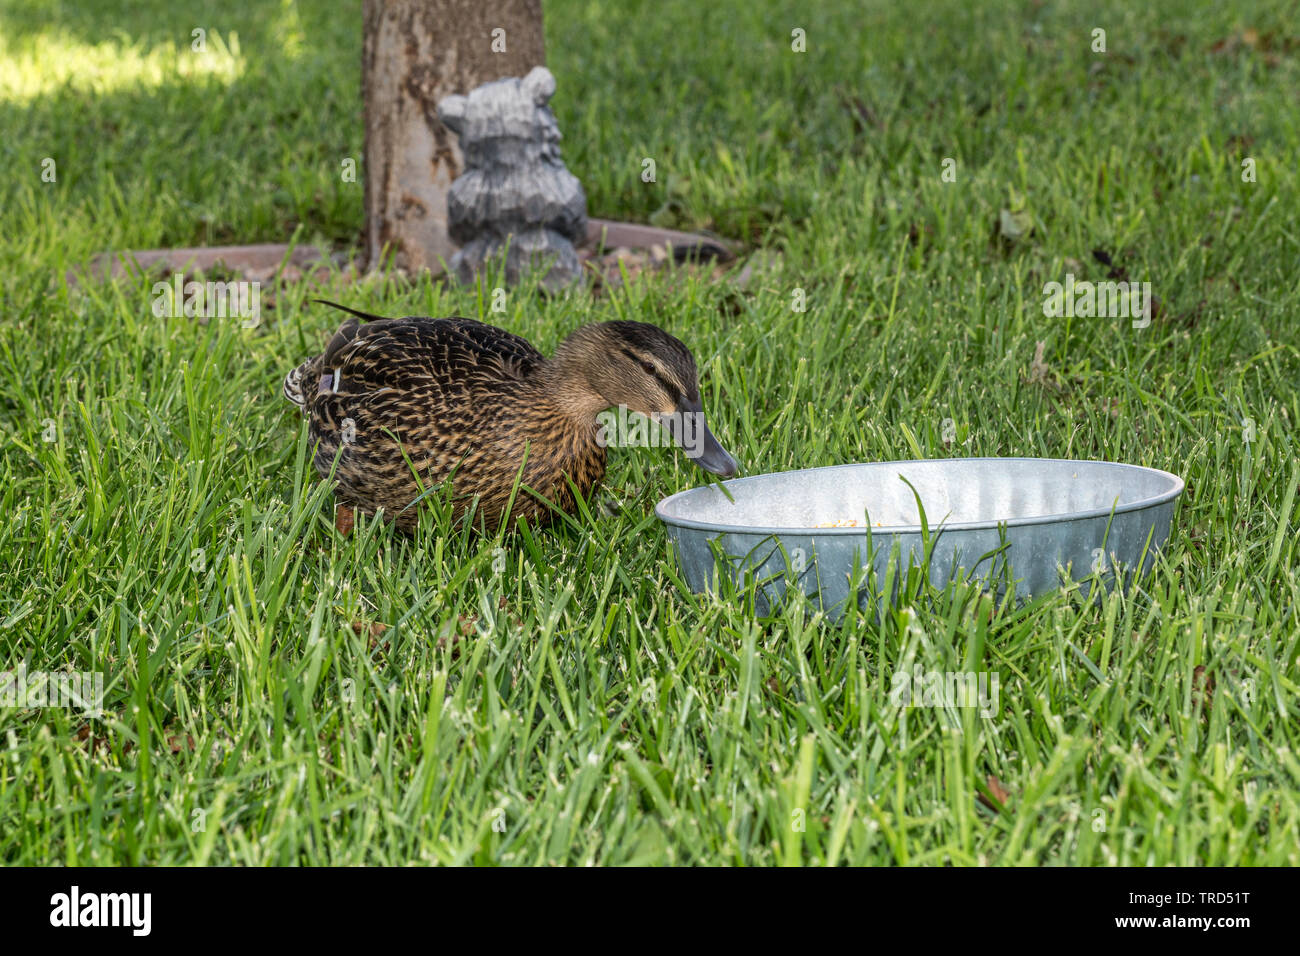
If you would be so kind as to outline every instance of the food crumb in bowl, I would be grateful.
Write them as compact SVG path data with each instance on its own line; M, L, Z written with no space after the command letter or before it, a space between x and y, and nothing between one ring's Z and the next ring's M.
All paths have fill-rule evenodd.
M816 528L834 528L857 527L859 522L855 519L841 519L837 521L825 522L815 525Z

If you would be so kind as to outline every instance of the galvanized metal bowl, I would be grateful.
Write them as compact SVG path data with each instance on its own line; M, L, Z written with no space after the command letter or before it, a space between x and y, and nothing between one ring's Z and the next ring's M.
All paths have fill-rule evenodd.
M835 619L842 615L849 599L867 600L870 581L883 582L891 559L900 567L928 565L929 581L938 588L958 577L981 580L1024 598L1097 574L1113 581L1117 572L1145 573L1169 535L1174 504L1184 487L1183 479L1160 470L1112 462L1019 458L971 458L852 464L747 477L723 482L732 500L714 485L670 495L655 507L676 549L687 585L696 593L717 589L720 574L742 587L752 575L761 614L795 586ZM855 520L856 527L818 527Z

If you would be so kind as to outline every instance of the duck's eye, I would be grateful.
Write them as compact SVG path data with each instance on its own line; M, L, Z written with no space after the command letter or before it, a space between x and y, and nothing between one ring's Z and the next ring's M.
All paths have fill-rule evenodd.
M645 361L641 361L640 363L643 370L650 375L655 375L657 371L655 367L652 363Z

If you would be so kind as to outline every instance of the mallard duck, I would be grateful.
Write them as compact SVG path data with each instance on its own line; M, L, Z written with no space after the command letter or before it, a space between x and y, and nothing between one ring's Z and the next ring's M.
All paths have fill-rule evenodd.
M577 493L587 497L603 477L606 465L605 437L596 416L617 405L663 423L698 466L723 478L735 475L738 466L705 425L694 356L682 342L652 324L613 320L582 326L567 337L549 360L522 337L470 318L383 318L317 299L350 314L323 350L288 373L282 391L308 418L316 471L324 478L334 477L338 502L371 515L379 511L407 532L415 527L422 491L450 482L455 518L474 508L474 516L494 525L507 513L537 519L553 518L553 508L573 513Z

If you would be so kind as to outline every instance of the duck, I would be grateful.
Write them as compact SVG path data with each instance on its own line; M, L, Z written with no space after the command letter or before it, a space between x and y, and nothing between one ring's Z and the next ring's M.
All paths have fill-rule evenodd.
M685 344L654 324L625 320L588 323L571 332L548 359L524 337L464 316L385 318L325 300L315 300L349 314L321 352L289 371L283 382L283 395L307 417L315 472L334 484L337 503L368 515L381 515L407 533L416 530L421 505L449 482L452 517L496 527L511 515L549 524L561 511L572 515L605 477L608 436L597 416L615 407L659 421L697 467L725 479L738 474L737 462L712 434L705 419L694 356Z

